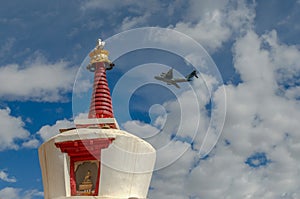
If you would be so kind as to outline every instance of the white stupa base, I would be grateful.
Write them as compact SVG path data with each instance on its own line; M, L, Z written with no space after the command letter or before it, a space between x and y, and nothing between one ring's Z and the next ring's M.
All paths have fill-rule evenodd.
M155 150L151 145L140 138L124 131L115 129L105 129L81 128L67 131L59 134L49 140L40 146L39 151L39 155L43 179L45 199L120 199L146 199L154 167L156 156ZM67 142L77 140L83 140L96 139L99 138L108 138L113 139L112 143L106 148L101 150L100 176L100 180L98 196L71 196L70 179L70 159L66 153L62 153L60 149L55 146L56 143Z

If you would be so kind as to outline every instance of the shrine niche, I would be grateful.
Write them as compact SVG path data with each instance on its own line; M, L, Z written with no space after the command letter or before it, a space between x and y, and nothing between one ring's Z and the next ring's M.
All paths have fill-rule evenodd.
M101 149L107 148L112 142L115 138L100 138L96 139L78 140L55 143L56 147L60 148L61 152L68 154L69 158L70 168L69 168L71 196L97 196L99 189L99 185L101 158Z

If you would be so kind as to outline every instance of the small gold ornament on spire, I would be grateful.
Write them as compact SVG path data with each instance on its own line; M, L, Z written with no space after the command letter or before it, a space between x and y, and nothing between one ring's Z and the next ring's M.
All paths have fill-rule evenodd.
M87 65L87 69L93 72L94 70L94 64L100 62L104 63L105 64L105 68L108 70L113 69L111 68L115 65L108 59L109 51L105 50L104 51L105 42L100 39L98 39L97 44L93 51L89 54L90 60L90 62L88 66Z

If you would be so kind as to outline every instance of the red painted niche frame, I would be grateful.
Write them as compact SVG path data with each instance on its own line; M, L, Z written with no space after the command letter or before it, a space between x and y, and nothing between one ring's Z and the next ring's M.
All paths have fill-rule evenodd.
M79 161L84 161L97 160L99 164L96 184L95 187L95 191L93 195L93 196L97 196L98 195L99 187L100 173L100 169L101 163L100 165L101 157L101 149L107 148L112 142L113 142L114 138L98 138L96 139L77 140L61 142L55 143L56 147L60 148L61 152L66 153L69 155L70 159L70 181L71 193L72 197L77 195L76 184L76 180L74 168L75 168L75 163Z

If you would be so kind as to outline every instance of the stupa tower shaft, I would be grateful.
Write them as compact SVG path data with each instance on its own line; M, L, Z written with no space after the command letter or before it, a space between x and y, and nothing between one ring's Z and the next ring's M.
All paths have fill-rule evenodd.
M114 117L113 113L112 104L110 93L110 90L108 86L106 75L106 70L105 63L101 62L97 62L95 63L94 64L95 70L94 74L94 78L93 91L91 101L88 118L112 118Z
M87 69L94 73L94 79L93 90L88 118L90 119L95 118L114 118L110 93L106 76L106 70L111 70L114 65L108 58L109 51L103 49L105 43L99 39L96 48L89 54L90 58L90 62Z

